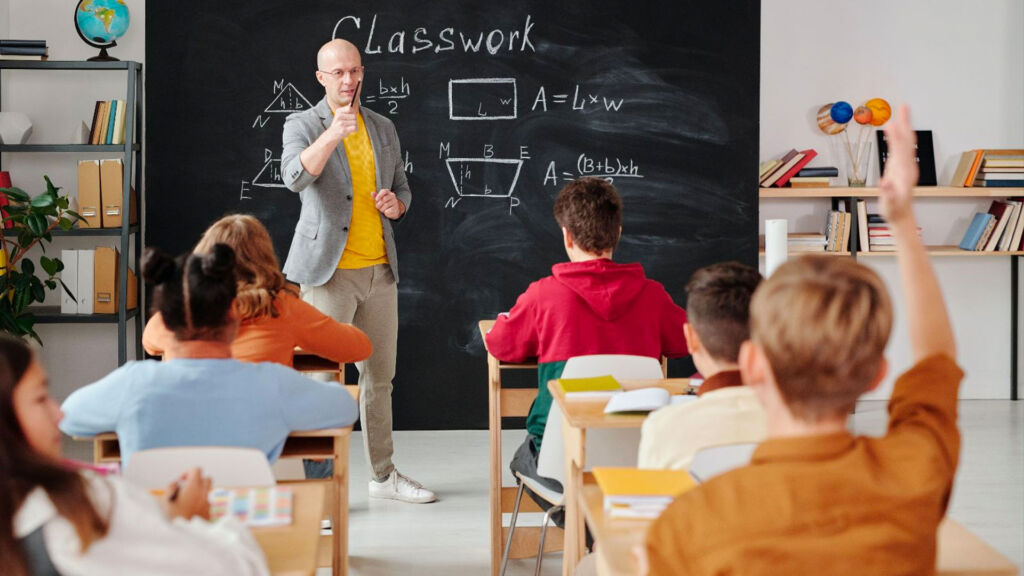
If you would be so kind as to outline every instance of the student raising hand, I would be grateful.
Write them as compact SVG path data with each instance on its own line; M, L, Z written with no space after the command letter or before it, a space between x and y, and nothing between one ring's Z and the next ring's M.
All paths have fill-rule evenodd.
M907 219L913 220L912 206L913 196L913 188L918 182L919 169L915 157L916 135L911 125L908 106L903 105L898 108L895 120L884 129L888 145L888 158L885 165L885 171L880 183L880 208L883 216L891 225L896 226L906 223Z

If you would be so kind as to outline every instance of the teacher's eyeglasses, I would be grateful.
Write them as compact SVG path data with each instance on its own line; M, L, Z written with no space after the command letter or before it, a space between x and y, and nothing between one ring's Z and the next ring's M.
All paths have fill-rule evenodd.
M360 80L364 74L365 68L363 65L346 70L337 69L332 71L317 70L323 74L329 76L337 80L343 79L348 74L353 80Z

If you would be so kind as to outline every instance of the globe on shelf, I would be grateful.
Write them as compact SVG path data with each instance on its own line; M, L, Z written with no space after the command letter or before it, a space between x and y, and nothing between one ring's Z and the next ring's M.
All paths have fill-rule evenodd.
M91 61L117 61L118 59L108 55L107 49L117 45L116 40L124 35L128 28L130 21L129 12L124 0L79 0L75 9L75 28L82 40L90 46L101 49L97 56L87 59Z

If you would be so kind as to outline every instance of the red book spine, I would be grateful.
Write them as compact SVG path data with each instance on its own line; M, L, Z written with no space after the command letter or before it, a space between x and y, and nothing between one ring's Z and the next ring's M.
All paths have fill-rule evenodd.
M791 169L775 182L775 186L782 187L798 172L812 160L817 155L816 151L812 149L809 149L802 152L805 155Z

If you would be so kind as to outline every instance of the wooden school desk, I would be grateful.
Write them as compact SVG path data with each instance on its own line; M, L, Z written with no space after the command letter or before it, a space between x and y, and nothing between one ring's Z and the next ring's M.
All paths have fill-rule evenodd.
M251 531L255 539L265 554L271 574L275 576L314 576L318 563L318 550L320 542L320 522L323 515L325 496L324 483L298 483L291 486L293 491L292 522L289 526L261 527L252 527Z
M298 486L305 484L331 484L327 500L330 504L333 521L332 535L320 538L327 541L319 550L330 550L330 557L321 554L319 566L332 566L333 576L347 576L349 477L349 444L352 427L318 430L292 432L286 440L280 458L334 458L334 476L329 480L306 480L293 483ZM79 440L92 440L94 449L94 463L99 464L120 463L120 448L116 434L111 432L87 438L75 438Z
M583 554L585 545L585 526L579 498L580 489L583 484L583 471L586 466L586 429L605 428L640 428L648 414L606 414L602 412L609 398L586 398L567 400L558 381L552 380L547 385L555 403L559 405L563 415L563 433L566 456L566 472L564 489L565 517L565 531L563 565L563 576L570 576ZM620 385L626 390L651 387L661 387L673 394L685 394L693 391L688 379L681 378L650 380L619 380Z
M502 514L513 512L517 490L515 486L502 486L502 417L525 417L537 393L536 385L526 388L502 388L501 378L502 372L510 370L536 370L536 363L513 364L502 362L488 353L489 439L490 443L489 482L491 575L495 576L499 573L503 550L508 528L502 524ZM540 526L520 526L516 530L508 558L532 557L538 553ZM545 544L545 551L556 551L562 548L561 529L549 528ZM519 512L543 512L530 498L523 498ZM483 320L478 325L482 339L493 325L495 320Z
M637 568L633 553L634 548L643 544L648 529L653 520L643 519L606 518L603 508L603 494L597 484L589 483L583 486L580 502L585 511L586 521L594 538L597 557L597 575L602 576L636 576ZM1018 570L1008 559L957 522L947 517L939 526L936 576L1017 576Z

